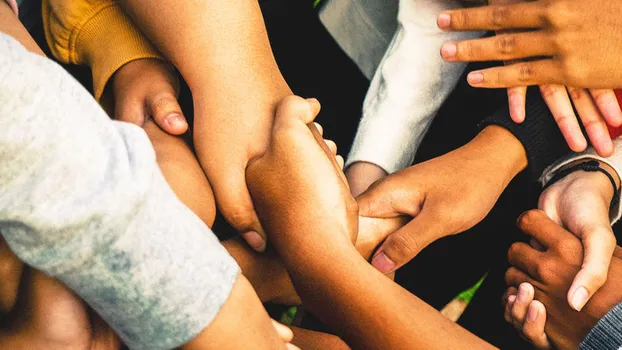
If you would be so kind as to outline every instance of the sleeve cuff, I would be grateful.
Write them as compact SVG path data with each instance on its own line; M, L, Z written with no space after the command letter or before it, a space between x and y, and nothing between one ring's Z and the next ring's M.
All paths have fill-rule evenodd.
M618 138L614 142L615 149L614 153L611 157L605 158L598 155L592 147L581 153L572 153L562 158L544 170L539 180L544 187L547 184L559 169L573 162L585 159L596 160L605 163L615 170L620 178L622 174L622 138ZM622 217L622 207L619 199L615 205L610 210L610 220L612 225Z
M75 63L88 63L92 70L95 99L99 101L109 80L116 71L124 65L134 60L148 58L163 59L159 53L150 43L116 3L112 3L101 9L89 19L69 42L70 52L76 56L69 59Z
M585 350L618 349L622 349L622 303L620 303L607 313L596 325L590 332L580 345L578 349Z

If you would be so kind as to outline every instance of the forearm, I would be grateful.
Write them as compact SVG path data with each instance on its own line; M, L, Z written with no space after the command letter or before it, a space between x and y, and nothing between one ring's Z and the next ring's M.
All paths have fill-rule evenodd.
M0 32L11 36L21 43L27 50L44 56L43 52L35 42L26 29L21 23L11 7L4 1L0 1Z
M314 228L307 233L295 235L296 239L274 239L273 243L282 254L285 263L291 273L293 282L303 301L308 308L330 326L354 348L446 348L486 346L485 343L450 321L418 298L391 281L368 264L346 239L334 239L341 236L339 232L326 237L326 227ZM305 247L304 254L292 251L292 246Z

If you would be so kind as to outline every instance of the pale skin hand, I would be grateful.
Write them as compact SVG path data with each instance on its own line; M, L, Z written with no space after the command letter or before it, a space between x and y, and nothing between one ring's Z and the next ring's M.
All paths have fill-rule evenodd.
M540 86L541 93L569 146L574 152L582 152L587 146L587 142L580 128L573 106L577 109L580 120L586 128L590 140L599 155L606 157L613 153L613 145L607 129L606 125L619 126L622 122L622 112L613 91L606 89L590 89L590 90L551 84ZM457 43L445 43L441 49L441 54L444 59L450 62L466 60L473 55L477 56L481 47L473 44L476 40ZM508 97L511 117L514 122L521 123L525 120L526 87L522 86L508 87ZM497 31L497 38L488 41L496 40L497 45L501 47L500 54L513 49L514 42L510 39L521 32L505 29ZM522 3L526 0L490 0L489 5L504 5ZM510 60L505 63L510 66L522 62L524 60ZM439 25L443 25L439 16Z
M468 144L450 153L390 175L378 182L357 198L359 206L359 214L366 217L385 218L408 216L414 218L408 224L389 236L375 254L372 263L383 273L393 272L416 256L422 249L439 238L465 231L481 221L488 213L512 178L527 166L527 159L523 146L509 131L496 126L489 126Z
M387 172L383 169L375 164L367 162L355 162L346 169L345 174L350 187L350 191L355 198L364 192L375 182L387 176Z
M281 75L272 53L257 0L227 1L188 1L182 2L170 0L126 0L121 2L138 24L162 52L179 70L192 91L195 107L194 140L199 161L214 190L218 206L224 216L244 237L255 250L262 251L266 248L265 234L258 219L248 191L244 172L249 160L263 152L267 144L276 106L285 96L291 95L291 91Z
M593 172L575 171L556 183L547 188L540 197L539 207L554 221L579 237L583 243L585 256L582 267L569 290L567 298L570 306L580 311L590 298L605 284L610 262L617 243L610 224L609 209L614 189L609 179L603 174L599 172ZM619 189L619 178L616 171L603 162L600 166L613 175Z

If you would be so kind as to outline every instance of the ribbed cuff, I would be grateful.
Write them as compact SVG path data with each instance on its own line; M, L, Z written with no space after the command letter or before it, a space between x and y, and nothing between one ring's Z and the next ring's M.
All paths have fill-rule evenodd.
M99 101L108 81L116 71L124 65L134 60L147 58L164 59L115 2L102 8L89 19L76 33L69 41L70 60L75 63L88 63L91 68L93 76L94 96Z
M578 349L585 350L622 349L622 303L620 303L607 313L590 332L580 345Z
M528 167L532 177L534 180L539 179L544 169L550 165L561 157L570 152L570 150L553 117L548 107L544 101L537 87L532 87L528 89L526 104L526 117L524 123L518 124L512 121L509 114L509 108L506 103L505 106L490 117L485 119L480 125L480 130L489 125L497 125L506 129L519 139L526 151L529 163Z

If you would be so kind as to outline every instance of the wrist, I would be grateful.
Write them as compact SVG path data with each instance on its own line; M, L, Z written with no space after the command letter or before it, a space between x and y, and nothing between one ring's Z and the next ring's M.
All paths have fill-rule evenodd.
M482 166L486 168L481 170L500 181L503 189L504 189L515 176L527 167L528 160L526 152L521 142L509 131L497 125L490 125L485 128L471 141L462 148L470 154L466 159L473 159L483 163Z
M617 172L611 166L604 162L603 162L589 158L577 160L565 165L556 171L558 174L573 168L577 169L564 177L570 179L583 179L588 182L592 186L596 186L607 200L611 201L616 194L619 193L620 187L620 178ZM584 171L577 167L588 162L597 162L598 166L605 171ZM554 180L555 176L549 182L550 184ZM611 175L611 178L604 173Z

